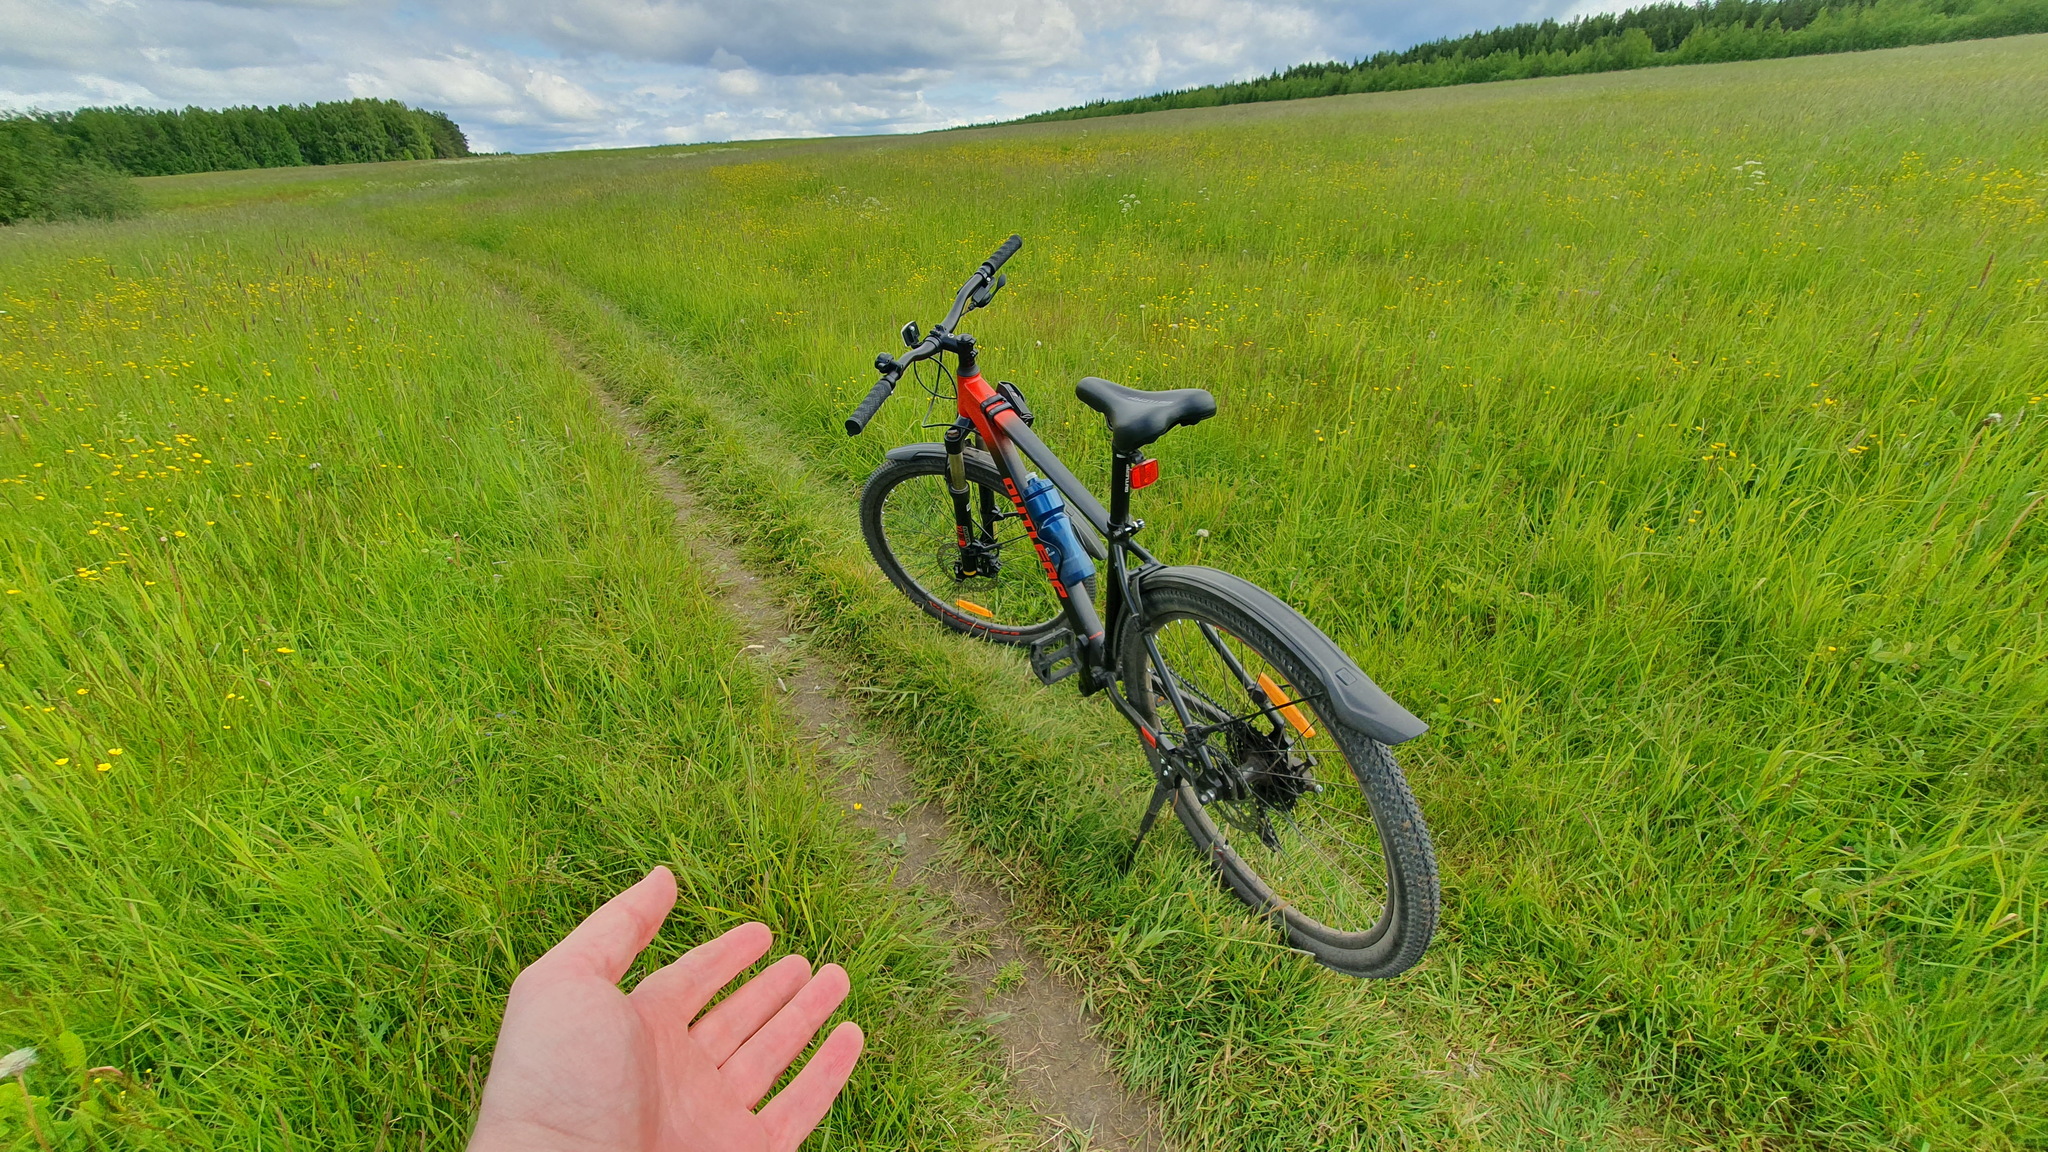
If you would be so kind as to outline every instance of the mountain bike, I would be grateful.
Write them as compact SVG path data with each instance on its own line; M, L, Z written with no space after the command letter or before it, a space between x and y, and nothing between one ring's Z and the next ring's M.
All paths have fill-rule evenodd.
M1084 696L1104 695L1136 731L1155 783L1124 870L1167 804L1230 891L1279 927L1290 944L1332 969L1360 977L1391 978L1419 962L1434 930L1441 893L1429 833L1390 747L1425 733L1427 726L1379 689L1337 645L1283 600L1243 579L1213 568L1164 564L1136 540L1144 523L1132 517L1132 496L1157 481L1161 465L1145 451L1169 431L1212 417L1217 402L1202 389L1145 391L1087 376L1076 385L1076 398L1105 417L1112 443L1107 510L1033 432L1034 414L1016 384L984 380L973 336L955 331L965 315L988 305L1008 281L1000 269L1023 245L1014 234L969 276L942 322L921 335L914 320L900 331L907 352L875 357L879 379L844 426L858 436L912 367L933 360L925 390L956 410L940 441L893 448L865 484L860 511L863 535L883 573L923 611L966 635L1026 650L1033 673L1047 686L1072 677Z

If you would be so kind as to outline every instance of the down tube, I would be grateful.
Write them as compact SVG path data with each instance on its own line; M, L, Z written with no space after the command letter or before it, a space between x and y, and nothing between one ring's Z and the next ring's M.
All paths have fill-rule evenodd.
M1069 589L1064 585L1038 537L1038 528L1023 500L1025 465L1017 446L1006 437L990 446L1001 463L1007 492L1029 531L1042 568L1062 599L1069 625L1076 636L1081 638L1089 659L1083 664L1100 667L1104 646L1104 629L1086 588ZM1088 684L1090 679L1084 674L1083 683Z

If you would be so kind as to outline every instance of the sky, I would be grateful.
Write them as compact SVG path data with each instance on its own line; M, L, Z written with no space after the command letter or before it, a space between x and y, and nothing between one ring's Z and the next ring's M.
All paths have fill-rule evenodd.
M1135 0L864 0L470 0L0 0L0 108L57 110L111 104L163 107L298 103L373 95L449 112L479 151L537 151L782 137L910 132L1004 119L1056 107L1249 77L1307 61L1346 60L1447 35L1609 7L1589 0Z

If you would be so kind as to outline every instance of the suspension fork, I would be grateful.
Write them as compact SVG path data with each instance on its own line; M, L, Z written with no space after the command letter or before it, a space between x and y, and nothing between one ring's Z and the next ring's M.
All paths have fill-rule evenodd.
M944 437L944 445L947 456L947 484L953 509L956 528L956 543L960 559L965 559L973 525L969 502L969 486L966 473L964 454L965 441L972 425L963 418L954 422L948 429Z

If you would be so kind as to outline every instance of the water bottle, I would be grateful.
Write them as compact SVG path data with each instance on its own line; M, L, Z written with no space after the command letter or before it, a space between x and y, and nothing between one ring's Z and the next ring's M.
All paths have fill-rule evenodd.
M1094 564L1078 540L1063 499L1055 485L1031 472L1026 479L1024 503L1036 528L1038 537L1059 576L1060 581L1071 590L1085 590L1084 581L1095 574Z

